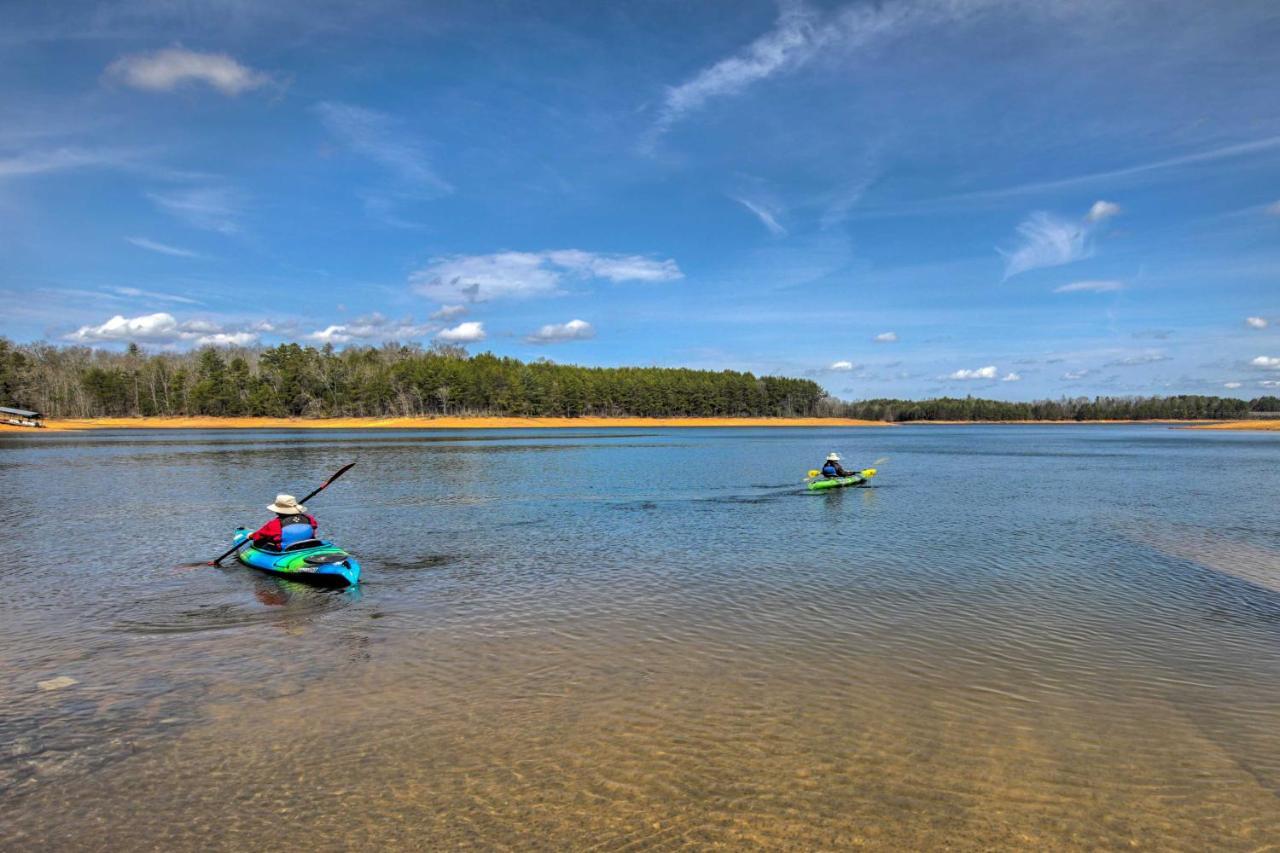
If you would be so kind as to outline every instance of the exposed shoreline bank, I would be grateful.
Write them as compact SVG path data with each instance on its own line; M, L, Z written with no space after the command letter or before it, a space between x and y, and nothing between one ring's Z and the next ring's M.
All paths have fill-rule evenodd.
M467 416L434 417L358 418L177 417L60 419L46 421L42 429L0 424L0 432L52 432L117 429L520 429L697 427L706 428L758 427L772 428L837 427L894 427L918 425L1070 425L1161 424L1197 429L1253 430L1280 430L1280 421L1232 421L1228 422L1162 419L1140 420L1091 420L917 421L891 422L841 418L707 418L685 417L669 418L617 417L538 418Z
M46 420L43 431L64 431L115 429L519 429L542 428L745 427L886 427L894 425L885 422L838 418L688 418L599 417L554 418L476 417L341 418L267 418L261 417L117 418ZM27 427L7 427L11 431L38 432L42 430Z
M1191 429L1208 430L1255 431L1280 431L1280 419L1269 419L1271 420L1217 421L1199 423L1186 427Z

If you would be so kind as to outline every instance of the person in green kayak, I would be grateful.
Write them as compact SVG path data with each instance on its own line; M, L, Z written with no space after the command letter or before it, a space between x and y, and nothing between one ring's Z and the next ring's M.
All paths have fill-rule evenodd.
M281 494L267 508L277 516L249 536L255 546L278 550L283 550L298 542L315 538L315 533L318 523L315 517L305 513L306 508L297 502L293 495Z
M837 453L833 452L827 456L821 469L821 473L824 478L831 478L855 476L857 472L846 471L840 464L840 457Z

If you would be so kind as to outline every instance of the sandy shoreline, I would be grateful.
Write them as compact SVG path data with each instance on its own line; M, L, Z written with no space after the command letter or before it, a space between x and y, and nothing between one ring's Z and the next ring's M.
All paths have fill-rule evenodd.
M1280 431L1280 419L1263 420L1230 421L1220 422L1198 423L1187 428L1205 430L1239 430L1262 431Z
M231 418L194 417L190 418L104 418L57 420L46 421L44 431L65 431L105 429L488 429L698 427L887 427L893 425L884 422L836 418L646 418L634 417L526 418L492 417L378 418L342 418L308 419L239 417ZM32 428L0 425L0 430L40 432Z
M691 427L714 428L737 427L894 427L918 425L1060 425L1165 424L1195 429L1250 430L1280 430L1280 421L1209 421L1160 419L1144 420L1102 420L910 421L897 423L841 418L677 418L609 417L547 418L477 417L330 418L199 417L133 418L104 418L47 420L43 432L114 429L518 429ZM0 432L38 432L43 430L0 424Z

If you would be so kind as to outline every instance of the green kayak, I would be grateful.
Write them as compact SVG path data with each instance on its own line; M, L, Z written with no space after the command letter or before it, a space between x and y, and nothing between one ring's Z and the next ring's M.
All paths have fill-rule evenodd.
M860 471L851 476L845 477L815 479L807 483L808 490L822 490L861 485L867 483L878 472L873 468Z

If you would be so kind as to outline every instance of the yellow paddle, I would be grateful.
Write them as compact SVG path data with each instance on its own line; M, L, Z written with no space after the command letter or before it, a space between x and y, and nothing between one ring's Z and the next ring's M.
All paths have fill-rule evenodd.
M877 475L877 469L873 468L868 468L855 473L864 478L865 479L869 479ZM807 479L812 479L816 477L821 473L820 470L810 470L807 475Z

